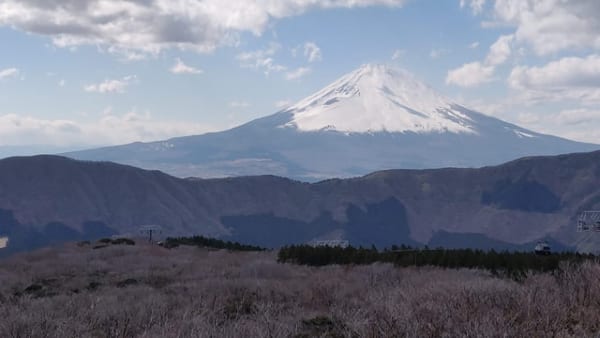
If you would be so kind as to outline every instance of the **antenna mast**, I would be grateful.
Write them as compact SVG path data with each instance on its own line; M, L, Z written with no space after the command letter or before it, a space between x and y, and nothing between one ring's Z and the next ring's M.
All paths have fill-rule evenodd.
M158 234L162 233L162 228L158 225L145 225L140 227L140 233L141 233L148 236L148 241L151 242L153 241L153 234Z

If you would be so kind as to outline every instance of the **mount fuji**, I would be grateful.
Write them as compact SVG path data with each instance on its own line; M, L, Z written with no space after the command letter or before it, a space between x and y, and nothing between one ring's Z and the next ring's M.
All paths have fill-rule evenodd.
M394 168L415 169L449 167L477 167L498 164L521 157L535 155L549 155L597 150L600 146L576 142L557 137L537 133L469 109L439 94L405 71L382 65L365 65L294 105L274 114L225 131L148 143L136 143L69 153L65 155L76 159L112 161L150 169L158 169L177 176L214 177L270 174L311 181L334 177L345 177L362 175L375 171Z

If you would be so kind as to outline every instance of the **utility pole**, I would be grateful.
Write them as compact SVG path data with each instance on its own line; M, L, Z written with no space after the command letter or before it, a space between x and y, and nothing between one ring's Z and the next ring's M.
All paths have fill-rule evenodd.
M140 227L140 233L144 234L148 236L148 240L151 244L153 240L153 234L158 234L162 233L162 228L158 225L145 225Z

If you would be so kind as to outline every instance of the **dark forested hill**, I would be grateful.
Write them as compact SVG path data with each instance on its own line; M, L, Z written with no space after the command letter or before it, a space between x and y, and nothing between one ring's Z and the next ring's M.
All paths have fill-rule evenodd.
M271 176L244 177L208 180L175 178L157 171L148 171L107 162L87 162L52 156L11 158L0 161L0 237L8 238L8 247L0 251L5 253L64 241L120 234L137 234L140 225L159 224L164 230L164 234L173 236L199 234L272 247L321 239L346 239L356 245L428 244L472 247L524 248L543 238L554 241L555 245L575 246L587 250L595 247L594 234L578 234L575 230L576 215L581 211L600 208L600 151L549 157L525 158L499 166L475 169L397 170L378 172L359 178L329 180L312 184Z

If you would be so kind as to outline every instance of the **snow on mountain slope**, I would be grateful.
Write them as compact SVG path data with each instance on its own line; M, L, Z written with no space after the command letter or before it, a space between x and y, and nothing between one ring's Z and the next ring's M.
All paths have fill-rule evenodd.
M106 160L151 169L158 169L177 176L217 177L271 174L310 181L336 177L357 176L384 169L416 169L450 167L477 167L498 164L521 157L536 155L551 155L598 150L598 145L580 143L549 135L540 134L466 108L438 94L406 72L381 65L365 65L289 108L225 131L177 138L163 141L102 148L65 154L70 157L86 160Z
M358 132L434 132L477 133L470 117L455 108L457 105L417 80L407 72L380 65L365 65L357 70L345 76L313 95L301 101L287 110L293 114L293 119L285 126L295 126L302 131L334 130L347 133Z

